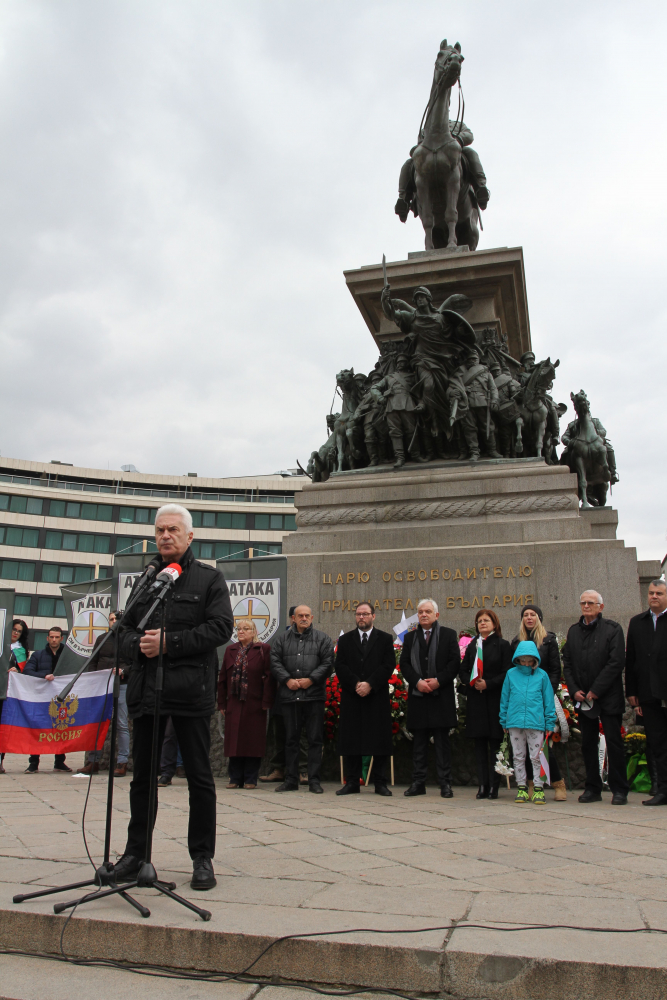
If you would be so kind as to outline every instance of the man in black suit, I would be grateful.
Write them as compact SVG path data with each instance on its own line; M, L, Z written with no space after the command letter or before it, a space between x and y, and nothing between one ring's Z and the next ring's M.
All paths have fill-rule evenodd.
M392 796L387 784L388 760L392 753L392 724L388 682L396 666L392 635L374 628L375 616L371 603L361 602L355 610L356 627L339 638L335 666L335 670L341 686L341 703L338 733L338 751L344 758L345 784L335 794L340 795L359 793L362 774L362 756L373 755L372 775L376 794Z
M648 595L649 610L632 618L629 624L627 636L625 681L627 699L642 719L648 743L656 763L658 777L656 794L641 803L648 806L667 805L667 588L665 580L654 580L649 584Z
M419 601L417 610L419 621L419 627L406 635L400 661L401 672L410 685L407 706L407 728L413 735L413 768L412 783L404 794L410 796L425 794L425 784L427 772L427 754L429 737L433 734L436 756L436 769L442 797L453 797L451 785L451 754L449 740L449 729L457 724L454 681L460 669L460 652L455 631L440 625L438 605L431 598Z

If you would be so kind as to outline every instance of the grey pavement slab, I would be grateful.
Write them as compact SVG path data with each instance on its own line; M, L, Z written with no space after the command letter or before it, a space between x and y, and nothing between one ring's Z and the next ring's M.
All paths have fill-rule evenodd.
M555 803L548 791L546 807L517 806L504 788L497 801L476 801L473 788L456 788L454 800L442 800L435 788L417 801L405 799L398 787L390 800L365 789L352 801L334 798L335 785L326 785L324 797L303 792L279 797L271 785L252 791L227 790L218 780L216 888L208 893L191 893L189 882L187 782L181 780L161 790L154 849L157 871L176 882L180 893L212 911L210 923L147 889L134 891L153 911L146 921L118 897L79 907L67 928L65 941L72 954L106 957L112 952L128 960L238 971L271 946L254 971L286 978L439 993L445 990L471 997L561 997L569 975L574 996L632 1000L641 972L645 989L642 1000L667 995L667 936L656 932L667 926L667 810L646 810L637 794L624 809L610 808L608 795L601 804ZM9 756L0 783L0 943L56 951L64 918L52 915L53 897L13 905L12 894L87 879L92 873L81 834L81 814L89 782L49 771L24 776L25 759ZM106 774L93 778L86 819L87 842L96 862L101 861L106 799ZM123 852L128 814L128 780L115 781L113 857ZM522 923L571 924L572 930L520 930ZM250 993L230 993L199 994L250 1000ZM629 934L634 927L655 928L656 933ZM271 944L287 933L297 935L297 940ZM286 994L271 987L272 1000L286 1000ZM480 932L465 928L471 921L486 925ZM553 979L554 962L565 978ZM605 935L585 930L590 927L605 928Z

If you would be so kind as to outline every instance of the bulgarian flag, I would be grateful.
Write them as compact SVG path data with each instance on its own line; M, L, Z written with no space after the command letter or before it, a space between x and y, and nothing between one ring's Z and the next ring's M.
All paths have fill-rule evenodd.
M540 768L540 779L545 778L548 785L551 785L550 774L550 770L548 758L548 741L546 737L539 754Z
M16 672L9 672L7 693L0 724L0 752L27 754L51 754L102 749L111 719L113 700L112 670L100 670L82 674L63 703L57 702L57 696L71 679L73 675L56 676L52 681Z
M473 668L471 673L470 686L473 686L476 680L483 678L483 641L480 636L477 640L477 646Z

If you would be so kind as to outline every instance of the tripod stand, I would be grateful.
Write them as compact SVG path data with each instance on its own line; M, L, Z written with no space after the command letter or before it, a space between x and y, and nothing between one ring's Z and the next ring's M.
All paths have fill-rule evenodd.
M28 894L19 894L12 899L15 904L25 900L94 885L100 887L101 891L90 892L76 900L54 904L54 912L58 914L68 909L112 895L119 895L139 911L142 917L150 917L150 910L129 895L127 890L137 887L154 888L190 909L206 921L210 920L212 913L173 893L177 884L159 880L151 859L154 823L157 799L157 775L159 759L159 725L163 672L163 653L166 619L166 599L170 584L166 583L137 628L141 633L155 610L160 605L160 640L156 676L147 833L147 845L146 856L136 880L117 885L110 857L110 846L114 781L112 763L115 755L118 699L120 682L119 669L119 644L116 640L115 656L114 697L111 734L111 752L107 800L104 861L97 870L93 879ZM87 661L58 698L62 700L91 661ZM126 614L145 591L145 586L137 591L126 609Z

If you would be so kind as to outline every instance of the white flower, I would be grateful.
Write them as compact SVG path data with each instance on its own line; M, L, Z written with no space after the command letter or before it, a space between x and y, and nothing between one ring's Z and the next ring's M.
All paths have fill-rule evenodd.
M389 692L392 693L394 692L395 688L395 686L390 684L389 687Z

